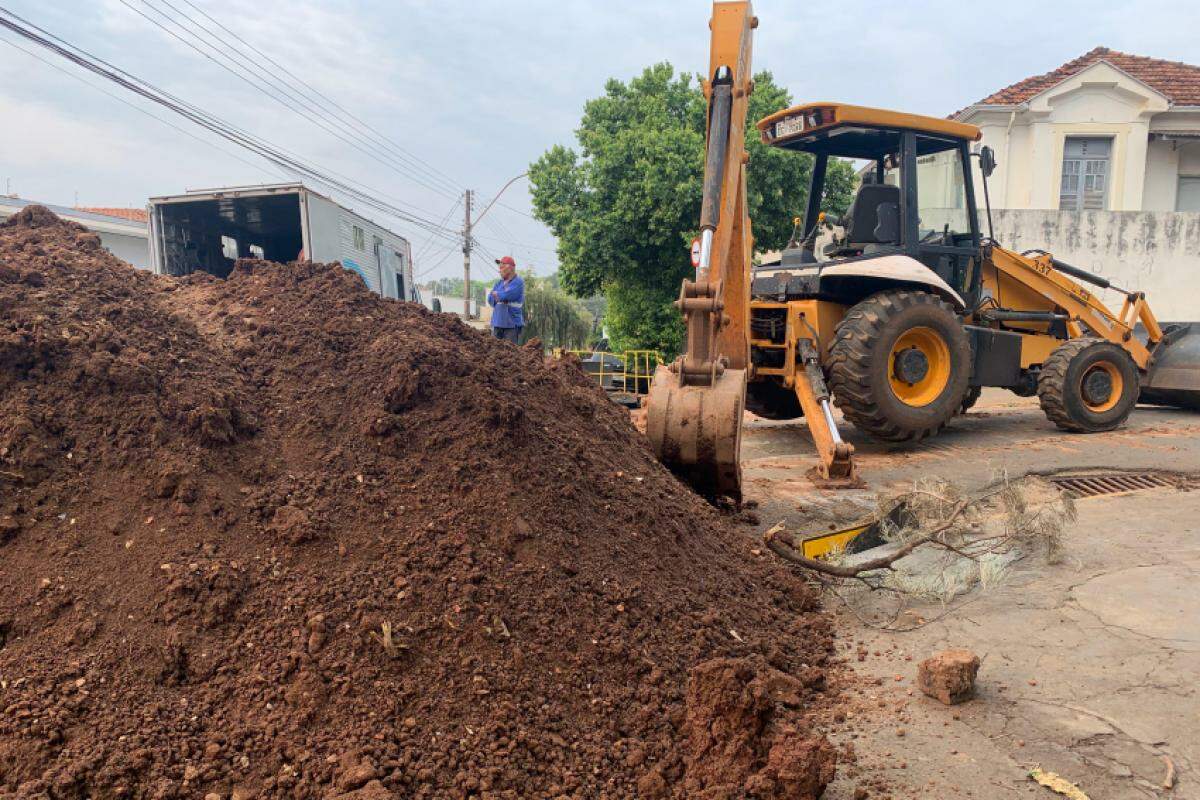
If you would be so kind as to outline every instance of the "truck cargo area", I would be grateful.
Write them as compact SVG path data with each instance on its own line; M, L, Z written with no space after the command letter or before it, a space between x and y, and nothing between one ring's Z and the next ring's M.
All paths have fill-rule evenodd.
M222 278L228 277L237 258L260 258L283 263L297 260L304 246L301 210L301 196L297 193L209 198L158 204L155 208L163 253L163 272L180 277L200 270Z

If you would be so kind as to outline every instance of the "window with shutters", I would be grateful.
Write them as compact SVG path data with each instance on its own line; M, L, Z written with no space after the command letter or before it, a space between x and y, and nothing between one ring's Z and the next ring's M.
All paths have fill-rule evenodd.
M1091 137L1068 137L1065 142L1063 164L1061 179L1059 208L1063 210L1105 210L1108 206L1108 192L1112 139Z

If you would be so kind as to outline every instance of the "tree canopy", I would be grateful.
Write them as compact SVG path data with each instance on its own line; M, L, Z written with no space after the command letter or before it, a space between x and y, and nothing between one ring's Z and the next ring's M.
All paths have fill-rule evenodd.
M678 295L681 280L692 271L688 246L698 229L703 176L706 105L697 77L676 73L670 64L661 62L630 81L608 80L603 95L588 102L577 133L578 149L555 145L530 166L530 178L535 214L556 235L563 289L580 298L603 292L608 302L605 322L615 349L650 348L676 353L682 341L682 318L670 304ZM811 156L763 146L753 122L792 103L788 92L774 83L770 72L759 72L750 101L746 141L750 157L747 177L749 205L757 251L782 248L792 231L794 217L803 212L812 168ZM826 210L842 213L850 201L854 175L849 163L830 161L824 203Z
M522 344L534 338L540 339L544 348L562 347L569 349L582 349L588 344L594 330L594 320L581 301L568 296L556 286L556 275L541 279L528 274L525 278L525 325L522 335Z

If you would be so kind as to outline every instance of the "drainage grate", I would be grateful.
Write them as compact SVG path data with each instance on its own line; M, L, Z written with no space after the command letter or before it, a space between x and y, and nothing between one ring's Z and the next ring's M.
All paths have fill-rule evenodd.
M1105 474L1057 476L1048 477L1048 481L1072 497L1078 499L1168 487L1179 487L1179 482L1170 477L1155 473L1105 473Z

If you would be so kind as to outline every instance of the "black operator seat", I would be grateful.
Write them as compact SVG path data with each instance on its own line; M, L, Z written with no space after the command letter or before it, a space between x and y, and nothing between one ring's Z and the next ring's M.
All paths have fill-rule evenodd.
M900 240L899 208L900 200L900 189L896 186L870 182L866 178L860 187L848 212L849 222L846 231L847 246L888 245L898 245Z

